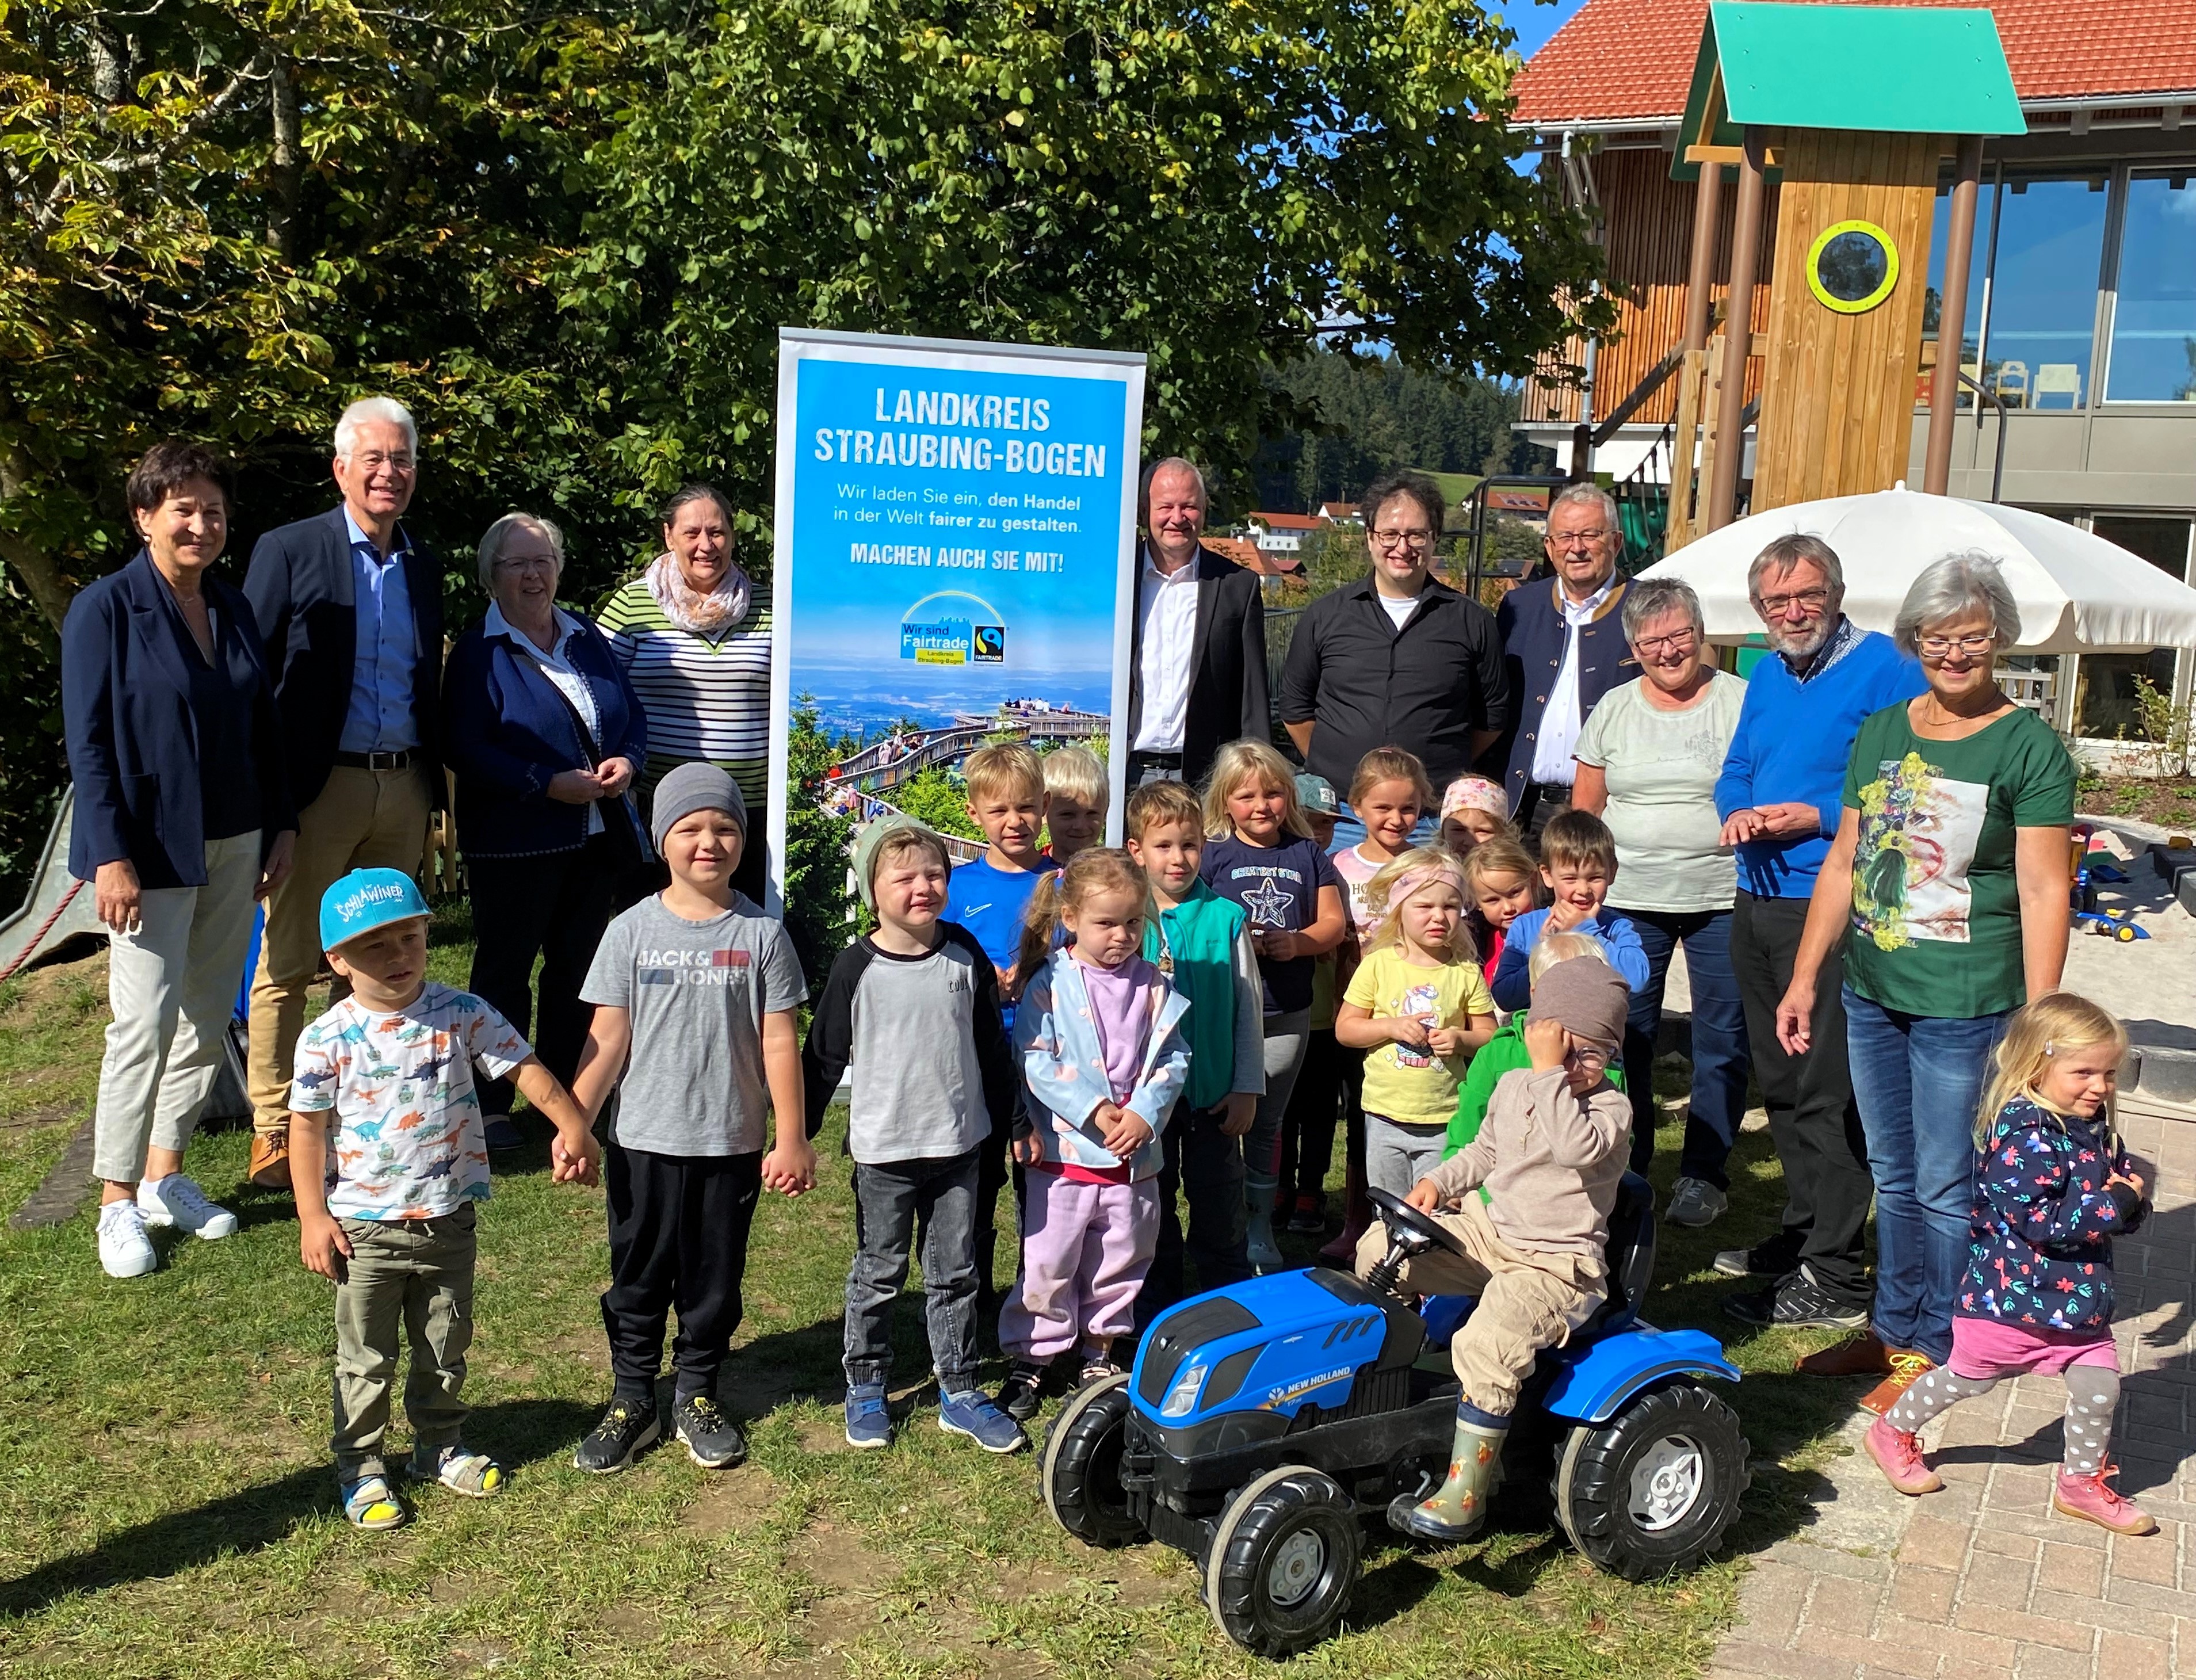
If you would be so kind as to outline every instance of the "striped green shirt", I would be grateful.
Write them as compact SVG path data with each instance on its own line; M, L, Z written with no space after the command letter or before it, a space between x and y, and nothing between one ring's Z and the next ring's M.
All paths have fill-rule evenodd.
M672 623L650 593L644 578L636 578L615 590L597 620L644 707L650 756L644 778L646 790L678 763L696 759L714 762L732 776L750 806L760 810L766 800L771 676L771 613L765 587L754 589L747 614L714 638L685 631Z

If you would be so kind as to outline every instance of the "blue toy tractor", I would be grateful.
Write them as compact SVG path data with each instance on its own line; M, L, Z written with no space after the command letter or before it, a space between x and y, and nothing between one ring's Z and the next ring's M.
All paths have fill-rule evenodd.
M1411 1256L1457 1242L1442 1225L1395 1198L1370 1192L1390 1238L1387 1254L1367 1281L1326 1267L1269 1275L1184 1302L1153 1321L1130 1371L1078 1390L1058 1414L1045 1440L1039 1468L1048 1507L1067 1532L1097 1547L1160 1539L1199 1560L1203 1599L1224 1634L1266 1657L1287 1656L1323 1639L1344 1614L1360 1570L1366 1517L1384 1517L1392 1500L1424 1498L1448 1473L1459 1394L1447 1343L1474 1305L1469 1297L1433 1296L1413 1307L1394 1287ZM1655 1263L1654 1198L1644 1178L1627 1174L1610 1220L1609 1300L1564 1348L1546 1351L1522 1396L1502 1469L1513 1484L1535 1467L1547 1471L1556 1522L1594 1563L1633 1580L1691 1566L1715 1550L1748 1483L1748 1447L1737 1415L1701 1379L1739 1377L1715 1339L1698 1331L1656 1331L1636 1316Z

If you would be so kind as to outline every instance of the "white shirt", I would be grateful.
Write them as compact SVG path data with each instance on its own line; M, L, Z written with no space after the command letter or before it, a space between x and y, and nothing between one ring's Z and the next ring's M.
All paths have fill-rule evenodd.
M483 626L487 635L507 635L515 645L534 659L545 677L571 702L587 725L587 730L599 746L601 729L598 709L588 684L566 658L567 644L578 622L560 609L552 607L556 636L552 647L545 653L529 635L512 626L500 612L500 604L490 603ZM604 830L598 807L591 802L587 807L587 834L592 836Z
M1583 602L1574 602L1558 582L1557 590L1566 620L1566 640L1559 669L1547 699L1536 739L1531 779L1536 784L1573 786L1575 774L1575 748L1583 722L1580 704L1577 649L1579 626L1592 621L1615 585L1615 574Z
M1396 632L1400 633L1418 606L1423 592L1407 597L1397 598L1382 592L1376 587L1373 593L1390 619Z
M1141 700L1140 725L1130 748L1136 752L1180 753L1183 748L1195 630L1198 563L1196 554L1171 574L1159 571L1147 544L1140 581L1140 679Z

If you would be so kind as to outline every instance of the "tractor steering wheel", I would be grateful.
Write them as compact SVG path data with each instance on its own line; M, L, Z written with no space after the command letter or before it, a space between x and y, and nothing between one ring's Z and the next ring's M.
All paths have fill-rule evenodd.
M1461 1258L1470 1258L1460 1240L1452 1231L1430 1216L1390 1193L1368 1186L1364 1192L1390 1233L1391 1241L1401 1235L1418 1239L1413 1246L1419 1253L1432 1246L1440 1246Z

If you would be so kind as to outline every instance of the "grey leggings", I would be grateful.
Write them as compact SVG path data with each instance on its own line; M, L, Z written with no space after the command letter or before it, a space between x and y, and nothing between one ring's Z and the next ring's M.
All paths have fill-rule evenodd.
M2091 1475L2100 1471L2108 1455L2112 1429L2120 1390L2120 1374L2110 1366L2089 1364L2068 1366L2064 1374L2068 1390L2064 1426L2065 1469L2075 1475ZM1968 1379L1940 1366L1914 1383L1883 1417L1893 1428L1910 1434L1957 1401L1990 1393L1998 1379Z
M1282 1120L1303 1060L1309 1035L1309 1011L1268 1015L1264 1021L1263 1059L1266 1088L1259 1100L1251 1129L1242 1138L1246 1182L1264 1186L1268 1204L1278 1176Z

